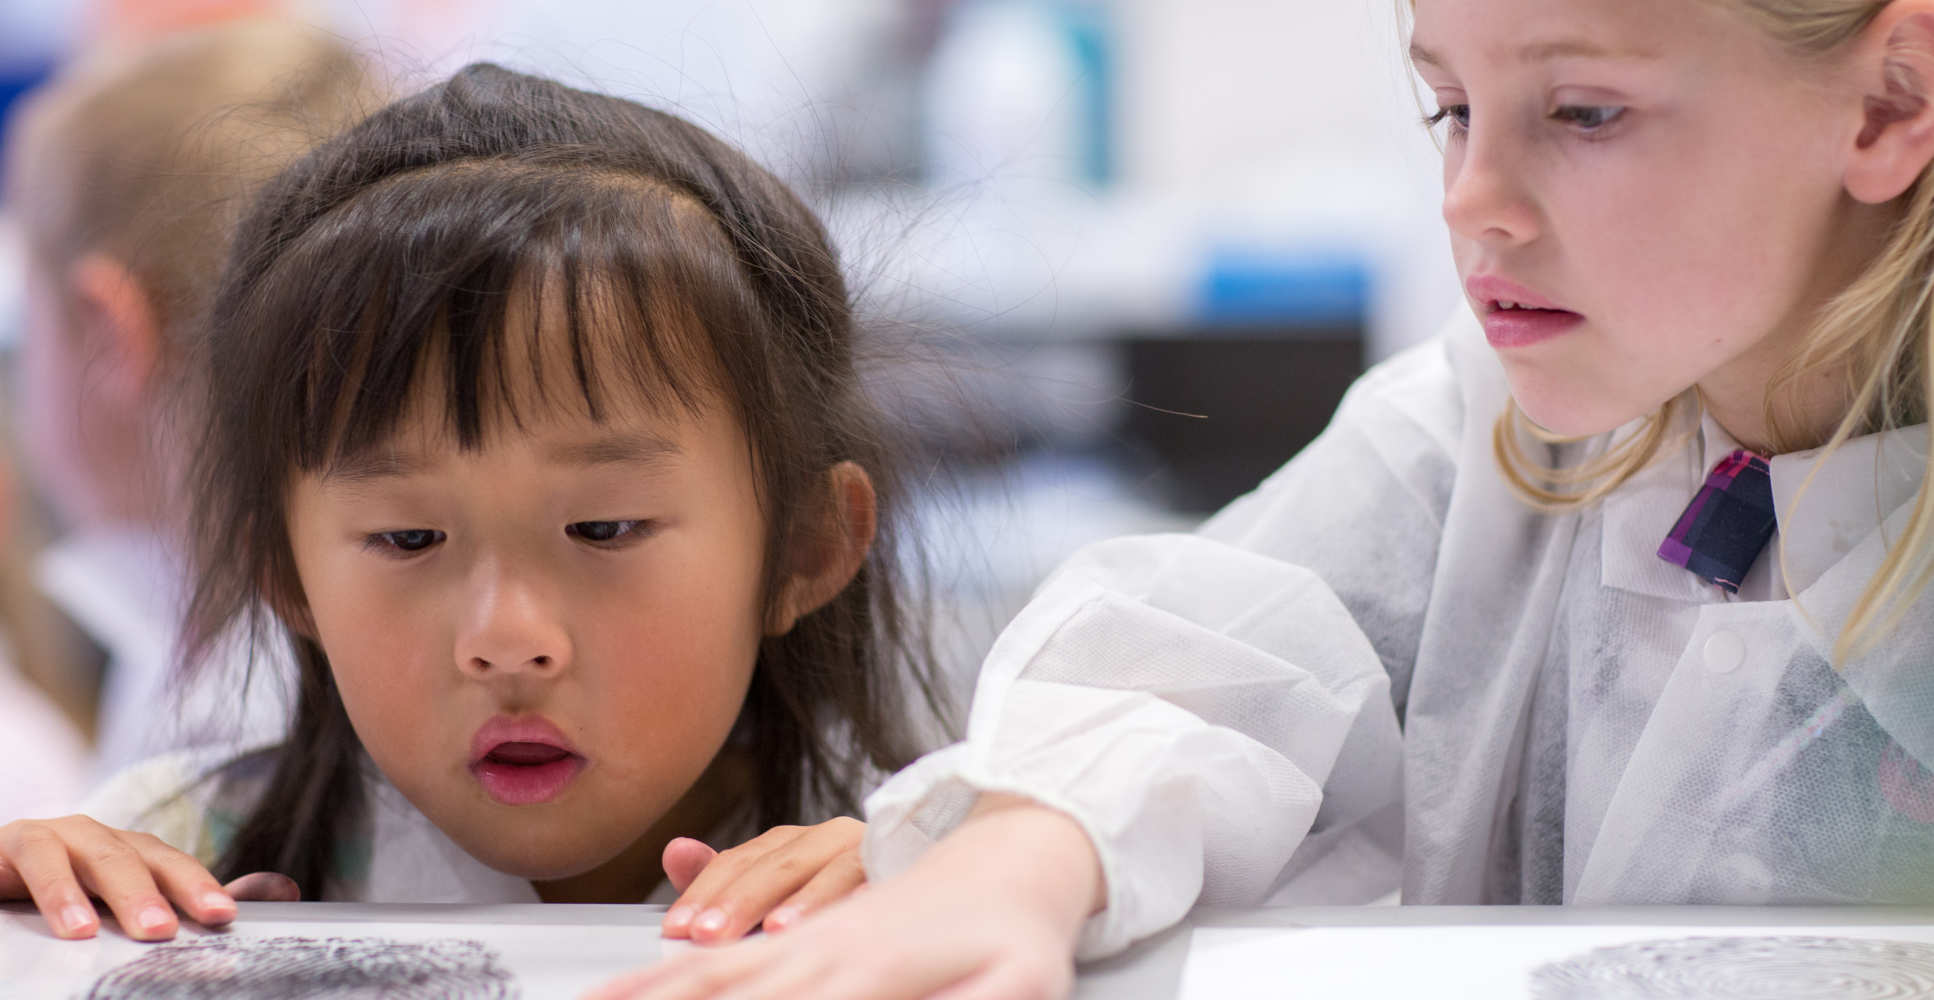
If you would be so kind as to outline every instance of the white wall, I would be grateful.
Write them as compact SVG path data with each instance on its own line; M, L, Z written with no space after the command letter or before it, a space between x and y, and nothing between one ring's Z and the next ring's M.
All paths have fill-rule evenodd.
M1429 96L1414 92L1395 0L1119 0L1124 58L1123 178L1133 185L1200 192L1236 192L1252 203L1292 202L1343 203L1380 245L1388 282L1372 318L1372 353L1378 357L1429 335L1458 303L1457 285L1439 212L1440 156L1418 121Z

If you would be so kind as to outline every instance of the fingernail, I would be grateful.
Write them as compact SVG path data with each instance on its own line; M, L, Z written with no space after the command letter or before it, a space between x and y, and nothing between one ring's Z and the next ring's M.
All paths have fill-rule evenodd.
M201 896L201 905L212 916L228 917L234 915L237 907L235 901L225 893L218 891L210 891Z
M697 919L695 930L706 934L716 933L723 930L727 922L727 915L723 910L714 908L706 911Z
M770 931L781 930L789 926L799 918L801 914L800 908L796 906L783 906L772 911L767 917L764 923L766 929Z
M693 911L691 907L675 906L666 913L662 923L662 928L681 932L687 929L693 918Z
M60 913L60 921L64 929L71 934L87 929L93 922L95 915L91 908L76 904L64 908Z
M140 911L137 917L138 926L144 930L151 931L160 930L167 925L172 916L171 911L164 907L152 905Z

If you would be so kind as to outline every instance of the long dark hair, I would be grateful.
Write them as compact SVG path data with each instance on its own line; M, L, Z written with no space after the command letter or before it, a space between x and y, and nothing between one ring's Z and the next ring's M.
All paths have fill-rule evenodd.
M573 385L592 419L601 419L615 385L669 408L717 397L734 409L748 435L768 530L764 596L771 608L788 543L813 522L831 465L854 460L873 476L879 507L877 539L852 585L783 635L764 639L738 726L757 772L753 819L761 826L811 821L808 803L850 813L867 770L903 767L945 712L923 630L915 627L899 524L897 453L859 381L851 301L822 225L788 188L736 150L685 120L636 104L481 63L378 112L298 162L267 185L238 230L202 339L201 439L192 478L197 579L184 632L183 657L193 664L240 624L254 643L290 642L299 670L296 714L267 789L216 866L224 878L256 870L281 870L317 894L331 879L337 836L362 814L362 752L321 649L266 610L301 606L284 513L289 480L382 445L426 385L443 388L443 417L459 448L480 448L497 424L518 422L508 372L540 361L535 331L505 322L513 300L556 305L568 333L571 370L539 377L539 385Z

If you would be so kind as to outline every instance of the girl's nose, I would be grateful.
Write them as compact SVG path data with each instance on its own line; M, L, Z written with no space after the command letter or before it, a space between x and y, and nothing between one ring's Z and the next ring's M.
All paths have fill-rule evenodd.
M459 670L476 679L510 675L555 675L570 667L573 655L567 631L540 587L499 571L480 571L474 583L467 620L459 631L455 656Z
M1487 245L1508 246L1529 243L1540 235L1541 225L1536 206L1526 190L1519 170L1522 154L1472 128L1461 149L1445 156L1445 187L1442 211L1445 221L1455 235Z

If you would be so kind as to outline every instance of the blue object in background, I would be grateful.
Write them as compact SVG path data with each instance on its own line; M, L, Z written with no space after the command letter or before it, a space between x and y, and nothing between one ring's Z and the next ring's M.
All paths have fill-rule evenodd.
M1251 326L1272 325L1355 328L1363 323L1371 302L1371 271L1367 262L1357 254L1340 251L1286 250L1225 247L1211 250L1204 262L1195 303L1195 320L1208 326Z
M1060 3L1056 10L1079 73L1081 85L1077 99L1082 123L1079 151L1081 177L1096 188L1107 186L1115 177L1115 104L1117 85L1115 74L1112 29L1105 6L1090 2L1078 4Z
M0 63L0 121L5 121L11 113L12 106L20 97L37 87L51 76L55 65L51 58L45 61L23 64Z

